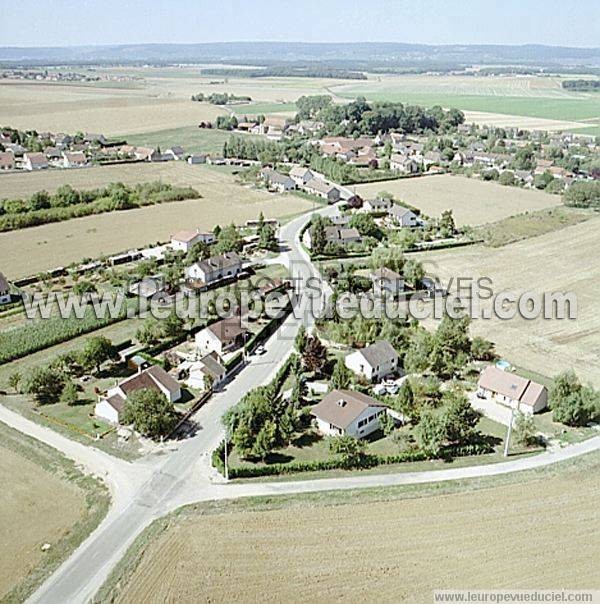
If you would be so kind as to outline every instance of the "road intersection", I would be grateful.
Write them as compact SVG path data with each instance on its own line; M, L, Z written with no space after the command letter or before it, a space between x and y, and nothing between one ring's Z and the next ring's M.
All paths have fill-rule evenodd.
M0 405L0 421L57 449L80 464L85 470L102 478L109 487L113 499L111 509L100 525L32 596L29 602L42 602L46 604L85 603L93 597L141 531L154 520L182 506L193 502L253 496L287 494L425 483L498 475L545 466L600 449L600 436L559 450L501 463L423 472L353 475L346 477L311 480L231 484L216 479L210 463L210 455L224 437L220 417L237 402L244 393L270 380L293 349L294 338L301 323L309 327L314 320L305 297L301 297L299 305L267 343L267 352L259 357L253 357L231 382L194 416L199 428L195 434L172 450L131 462L117 459L95 448L80 444L22 417ZM282 226L279 237L285 250L282 256L300 290L308 278L316 276L316 270L299 241L299 233L309 219L307 214ZM333 206L318 210L323 214L335 212Z

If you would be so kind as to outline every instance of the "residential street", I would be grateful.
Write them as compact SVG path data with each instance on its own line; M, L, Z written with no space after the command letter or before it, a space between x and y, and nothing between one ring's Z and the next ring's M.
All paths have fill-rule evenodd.
M49 429L40 426L0 406L0 420L13 427L56 448L82 465L84 469L105 479L113 495L113 505L108 515L98 528L40 588L29 601L49 604L84 603L92 598L137 536L150 522L186 503L260 495L270 495L434 482L495 475L540 467L600 449L600 436L558 451L496 464L442 470L396 474L369 474L327 479L300 481L230 484L215 479L210 464L210 454L222 439L221 417L246 392L269 381L293 348L294 338L301 322L310 326L313 317L307 311L307 299L303 297L299 310L292 314L266 345L267 351L264 355L252 357L245 368L195 416L200 428L197 433L170 452L149 456L133 463L122 461L95 449L70 440ZM294 277L304 282L316 272L298 241L298 233L310 216L305 215L290 222L281 229L280 236L285 251L282 259L290 268ZM336 211L332 206L318 210L324 214Z

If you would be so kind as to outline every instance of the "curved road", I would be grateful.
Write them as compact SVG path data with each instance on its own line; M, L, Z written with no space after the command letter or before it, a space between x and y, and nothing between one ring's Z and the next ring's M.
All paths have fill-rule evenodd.
M293 348L293 341L300 324L311 325L314 317L309 310L307 297L303 296L293 313L269 341L266 355L252 358L249 363L222 392L217 393L194 417L200 427L196 434L165 455L154 455L132 463L116 459L96 449L79 444L10 411L0 405L0 420L17 429L58 449L107 482L113 497L113 505L104 521L33 595L29 601L48 604L85 603L93 597L139 533L152 521L185 504L200 501L262 495L270 495L434 482L495 475L541 467L600 449L600 436L554 452L546 452L537 456L495 464L415 473L385 474L371 474L315 480L235 484L227 484L216 476L210 465L210 454L223 438L221 417L246 391L269 381ZM282 260L289 268L301 291L308 278L316 276L316 271L297 239L299 232L309 219L309 215L303 215L281 228L280 237L284 250ZM335 212L333 207L317 210L324 214Z

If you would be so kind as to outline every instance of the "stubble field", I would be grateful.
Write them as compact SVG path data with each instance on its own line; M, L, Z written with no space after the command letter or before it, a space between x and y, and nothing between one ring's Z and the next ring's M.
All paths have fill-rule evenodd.
M263 504L260 511L239 511L208 513L185 511L169 523L167 528L137 554L138 565L116 601L121 602L196 602L200 593L206 602L330 602L334 601L431 602L433 589L565 588L600 588L596 561L600 551L600 514L596 501L600 493L598 457L589 457L586 468L525 480L521 483L441 494L445 487L423 487L387 495L382 489L379 501L369 501L367 493L353 493L340 505L327 505L340 494L278 504L276 497Z
M492 279L494 294L504 291L514 292L518 295L530 291L540 294L551 292L574 292L577 297L577 320L545 320L541 318L526 320L519 317L509 320L493 319L472 321L472 333L488 338L496 344L497 352L512 362L551 377L568 369L574 369L580 377L600 388L600 301L597 284L600 277L600 265L592 259L600 256L600 240L598 236L600 218L595 217L579 224L498 248L485 247L480 245L428 253L421 256L428 272L437 275L446 283L450 278L465 277L475 279L484 276ZM481 309L488 308L490 303L482 302Z
M292 195L275 195L239 185L231 174L217 168L206 166L190 166L182 161L160 164L135 164L76 170L46 171L33 174L13 174L0 176L0 197L26 196L40 189L54 190L66 182L77 188L93 188L115 181L133 184L146 181L159 180L176 185L188 185L197 189L202 195L201 199L167 203L136 209L97 215L0 234L0 254L3 272L12 279L71 263L84 258L119 252L135 247L168 240L170 235L178 230L196 228L211 229L217 224L243 224L246 220L256 218L262 210L265 217L278 218L292 215L311 209L311 202Z
M28 438L0 423L0 483L3 487L0 496L0 601L22 601L41 580L66 557L97 524L106 511L108 499L104 490L95 490L94 481L89 482L74 468L74 464L66 460L55 451ZM42 553L41 546L49 542L51 549Z
M438 216L445 210L452 209L457 224L462 225L468 224L473 226L497 221L519 213L560 205L561 201L559 196L547 194L536 190L526 190L459 176L445 175L432 176L384 181L356 186L356 191L365 198L371 198L381 191L392 193L395 197L421 209L427 215Z

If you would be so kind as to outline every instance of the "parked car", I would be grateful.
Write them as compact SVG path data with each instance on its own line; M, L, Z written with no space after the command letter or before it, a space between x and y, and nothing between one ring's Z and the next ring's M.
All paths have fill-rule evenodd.
M257 355L262 355L266 353L266 348L262 345L261 345L257 347L254 352Z

